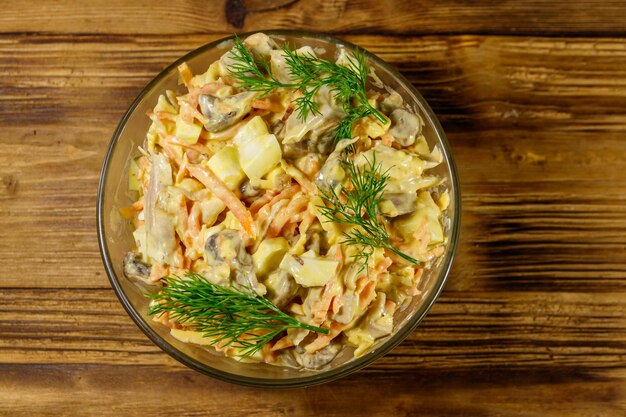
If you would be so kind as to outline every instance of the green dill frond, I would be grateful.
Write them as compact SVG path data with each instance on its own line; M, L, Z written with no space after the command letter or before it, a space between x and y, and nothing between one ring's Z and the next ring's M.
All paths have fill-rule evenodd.
M169 319L191 329L200 332L209 339L212 345L230 346L239 349L242 356L246 357L255 354L266 344L288 329L293 328L301 328L328 335L329 330L300 322L295 318L283 312L268 300L247 289L228 288L213 284L200 274L187 272L184 277L165 277L165 286L157 292L147 295L155 301L151 304L148 315L159 315L168 313Z
M262 92L264 96L270 93L277 88L286 87L293 87L296 85L281 83L272 76L269 63L262 56L255 60L251 52L245 46L240 38L235 35L233 48L229 53L229 57L235 62L229 65L228 70L231 76L241 83L242 87L252 91Z
M346 56L346 63L342 65L328 59L316 57L313 53L298 53L295 45L284 44L282 49L292 82L288 84L279 82L271 73L269 64L264 60L257 62L239 38L235 37L235 45L231 54L236 64L230 66L231 75L245 88L266 94L276 88L282 87L298 89L301 95L295 99L295 110L298 117L304 121L310 114L319 114L319 109L315 99L322 87L328 87L334 98L341 107L345 115L335 126L333 138L335 146L340 140L352 138L354 123L365 117L372 116L384 124L388 121L376 108L369 103L366 88L369 71L366 53L358 48ZM357 167L345 152L346 160L344 164L348 172L350 187L340 191L332 190L320 190L324 205L319 207L327 221L357 226L345 234L343 243L360 246L363 250L356 256L366 265L375 248L382 248L390 250L409 262L420 264L417 260L393 247L388 233L378 207L388 180L388 174L381 172L382 166L376 163L375 156L362 167ZM346 148L347 153L353 152L355 148L351 145Z
M370 257L376 248L388 249L411 263L420 264L417 260L391 245L390 238L379 211L379 205L389 178L388 171L382 172L382 165L376 162L375 151L371 160L366 159L364 167L359 167L346 154L346 159L343 164L350 182L350 186L339 191L332 188L320 190L322 200L325 204L318 207L328 222L357 226L345 233L341 244L358 245L362 250L354 257L362 263L361 269L366 268Z
M334 97L347 115L337 127L336 142L351 133L351 125L360 118L372 115L382 123L386 122L385 117L368 103L366 85L369 71L365 52L357 48L352 55L347 56L348 65L341 65L331 60L317 57L310 53L297 53L295 43L292 48L288 43L284 44L282 49L292 82L288 83L279 82L272 74L269 63L262 57L256 60L240 39L235 35L233 50L229 53L234 63L229 66L229 73L245 88L252 91L259 91L266 95L277 88L296 88L302 95L295 99L295 110L299 119L304 120L311 114L321 114L314 98L323 86L328 86ZM356 103L356 111L352 103Z

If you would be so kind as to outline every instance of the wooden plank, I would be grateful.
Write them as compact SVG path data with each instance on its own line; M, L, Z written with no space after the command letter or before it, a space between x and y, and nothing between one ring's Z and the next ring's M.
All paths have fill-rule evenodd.
M589 35L594 34L614 35L626 33L626 3L617 0L555 1L544 0L495 2L486 0L463 2L448 0L433 2L358 0L342 0L318 2L293 0L221 0L208 2L199 0L175 0L157 4L151 1L97 0L76 2L71 0L42 0L34 2L21 2L10 0L3 2L3 12L0 16L0 32L138 34L188 34L262 30L270 28L302 29L335 33L376 33L409 35L424 34L458 34L462 33L493 34Z
M457 264L472 268L455 268L452 289L569 291L578 292L623 290L626 265L624 207L626 176L626 104L626 45L618 39L563 39L467 36L412 38L366 36L347 37L397 66L420 89L442 121L450 139L461 174L464 209L462 242ZM133 98L156 73L179 56L218 36L74 37L42 36L0 37L0 117L2 150L0 157L0 254L3 264L1 287L60 287L109 288L99 260L95 233L94 204L101 159L115 125Z
M0 20L0 144L0 415L270 415L326 416L361 415L581 416L626 414L626 140L626 45L622 39L485 36L345 36L399 67L431 103L446 129L460 170L463 194L463 223L460 250L444 292L420 327L391 353L364 370L332 384L300 390L263 392L215 381L183 367L152 344L134 325L111 291L99 259L95 234L95 193L103 154L115 125L136 94L159 71L184 53L235 29L223 23L223 3L205 3L201 15L194 15L194 2L126 6L116 0L78 7L67 1L19 4L31 21L20 19L11 0ZM573 2L522 2L470 7L444 1L423 10L400 3L397 17L363 0L349 3L330 1L310 12L311 3L295 2L278 10L249 12L243 20L244 30L275 22L276 26L305 25L328 21L330 31L374 31L392 33L456 33L467 29L478 33L624 33L622 2L606 2L592 9ZM229 1L232 22L241 11ZM336 7L346 19L328 19ZM122 36L129 29L149 36ZM101 31L110 35L68 35Z
M35 366L6 365L0 368L0 413L13 416L51 416L80 414L114 416L126 415L177 416L215 415L226 416L320 416L337 417L350 415L365 416L403 416L425 415L448 416L453 415L534 417L540 415L563 417L596 415L611 416L622 415L626 412L624 374L622 370L599 372L575 368L539 368L522 371L488 368L479 373L465 370L408 372L401 374L386 372L378 374L358 373L330 384L302 389L275 391L239 387L213 380L189 370L147 366L61 366L57 365ZM364 400L364 393L373 400Z
M526 291L511 292L503 299L498 298L495 291L455 291L448 288L418 329L408 339L389 354L366 369L365 373L388 372L408 372L417 367L421 370L453 370L503 366L522 369L543 366L567 366L591 369L626 368L626 306L623 302L623 292L590 294L569 292L550 293ZM60 363L128 365L174 365L174 361L149 341L135 326L122 308L111 289L5 289L0 292L0 363L41 364Z

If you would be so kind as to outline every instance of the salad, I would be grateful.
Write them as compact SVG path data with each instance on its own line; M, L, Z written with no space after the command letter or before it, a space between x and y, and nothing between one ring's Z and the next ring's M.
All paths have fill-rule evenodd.
M149 314L182 342L204 346L240 360L311 369L322 369L344 350L358 358L394 331L394 315L418 295L421 275L443 255L447 243L443 224L450 198L441 178L431 172L444 158L438 148L430 149L422 132L423 119L398 93L381 82L362 51L340 48L335 56L329 58L324 50L285 43L259 32L243 39L235 38L232 49L210 65L204 73L194 74L184 62L179 68L182 93L165 90L147 116L152 120L143 144L129 166L129 188L136 201L122 212L132 222L135 247L124 259L124 274L144 287L151 300Z

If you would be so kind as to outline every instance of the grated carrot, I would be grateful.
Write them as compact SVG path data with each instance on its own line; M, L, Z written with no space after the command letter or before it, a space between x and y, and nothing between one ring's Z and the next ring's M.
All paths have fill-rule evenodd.
M278 192L271 190L269 190L265 193L260 197L259 197L250 205L249 210L253 215L257 213L261 207L268 203L272 200L272 198L278 194Z
M167 266L163 266L157 263L154 263L151 268L150 273L149 279L153 282L156 282L168 275L169 271L168 267Z
M289 164L285 160L281 160L281 164L285 172L289 175L294 179L301 185L302 189L306 191L311 194L317 194L317 187L306 177L304 173L297 168Z
M171 135L165 136L163 141L164 143L173 145L178 146L196 151L202 154L209 155L213 155L209 148L205 145L199 142L192 144L187 143L179 141L178 139Z
M287 335L277 341L272 347L272 351L275 351L287 348L295 346L294 345L294 343L292 339L289 335Z
M309 353L313 353L325 347L347 327L347 324L337 323L339 322L333 322L330 326L330 334L318 334L316 339L305 347L305 350Z
M381 143L385 145L390 147L393 145L394 141L394 139L392 135L388 132L386 132L381 138Z
M297 214L301 212L308 204L308 198L303 194L301 194L296 196L291 200L286 208L280 211L276 217L273 220L268 230L267 235L268 237L272 238L277 236L288 221Z
M287 238L290 238L295 236L296 234L296 230L298 226L298 222L291 222L284 226L282 230L282 235Z
M258 210L257 216L257 220L264 221L269 216L271 211L271 207L281 200L289 199L293 197L300 189L300 185L289 185L280 193L272 198L271 200Z
M253 100L251 104L252 108L259 109L268 110L273 113L281 113L285 110L281 103L276 101L269 97L265 98Z
M187 168L190 174L201 182L217 197L225 204L241 224L248 235L254 240L256 236L256 230L252 216L240 199L218 178L212 172L208 167L197 165L189 165Z

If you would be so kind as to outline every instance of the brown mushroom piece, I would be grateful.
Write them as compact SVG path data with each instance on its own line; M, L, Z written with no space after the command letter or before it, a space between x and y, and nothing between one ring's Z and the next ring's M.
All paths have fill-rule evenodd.
M391 125L389 132L394 138L395 141L402 146L409 146L414 143L421 130L421 122L418 116L404 109L399 108L392 111L390 115Z
M376 339L389 335L393 329L393 316L389 314L385 306L386 304L386 294L380 291L371 306L368 313L360 327L366 330L370 335Z
M311 135L310 140L307 141L308 150L322 155L328 155L332 150L335 138L335 132L333 129L329 129L324 132L318 135Z
M293 277L286 271L281 269L277 269L268 276L264 283L267 289L267 296L268 300L278 307L281 308L285 307L296 295L298 290L298 287Z
M315 178L315 184L321 189L327 189L334 188L341 184L346 177L346 173L342 165L342 161L340 156L340 152L336 150L329 156Z
M383 215L387 217L395 217L414 212L417 206L417 197L416 193L385 193L380 204L380 210Z
M125 276L129 279L140 281L146 283L152 284L149 278L150 272L150 266L141 261L138 254L133 252L128 252L124 259L124 272Z
M199 102L202 114L208 118L208 122L204 125L207 131L214 133L225 129L233 125L241 120L246 115L250 112L253 99L256 97L257 93L253 92L244 92L225 98L221 98L207 94L199 95Z
M241 192L244 197L249 198L258 196L261 192L261 188L256 187L249 181L251 180L247 180L243 182L243 183L240 187Z
M293 353L295 358L299 365L306 369L318 369L330 363L337 355L341 349L341 345L338 343L330 343L329 345L313 353L309 353L300 347L296 348Z
M205 243L205 261L211 267L218 267L224 264L229 265L231 277L235 282L243 287L248 288L261 295L265 294L266 291L265 286L259 283L255 274L253 264L252 257L246 250L239 232L232 229L224 229L208 236Z
M249 36L244 40L244 44L254 57L255 61L264 60L269 60L271 52L280 48L278 45L271 37L266 34L258 32Z
M291 159L296 159L304 156L308 154L307 148L304 142L297 142L295 143L288 143L282 145L282 153L283 157Z

